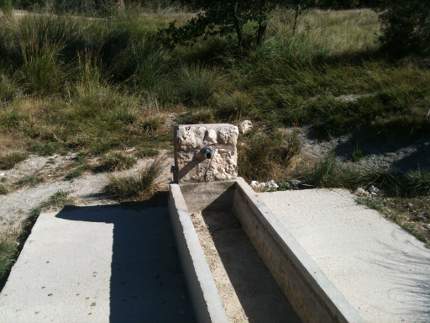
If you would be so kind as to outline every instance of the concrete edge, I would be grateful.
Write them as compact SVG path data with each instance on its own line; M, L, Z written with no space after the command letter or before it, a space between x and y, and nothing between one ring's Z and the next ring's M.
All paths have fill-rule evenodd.
M198 322L205 323L227 323L228 321L224 308L203 250L191 219L190 213L178 183L169 185L169 212L175 236L183 270L185 275L189 291Z
M329 280L314 261L306 252L283 224L274 217L269 209L262 201L258 199L257 195L242 177L236 180L238 190L246 201L247 205L258 219L261 225L266 229L285 255L294 266L296 270L304 281L304 285L311 289L309 292L316 296L322 304L320 305L326 308L328 315L332 317L332 322L365 322L359 314L357 310L349 303L343 295ZM303 320L311 322L312 320L307 319L307 314L299 312L307 309L306 308L296 308L296 310ZM302 304L307 302L306 295L304 295L303 300L299 300ZM291 295L287 295L294 307L294 302ZM269 265L270 272L274 269ZM313 310L309 308L306 310Z

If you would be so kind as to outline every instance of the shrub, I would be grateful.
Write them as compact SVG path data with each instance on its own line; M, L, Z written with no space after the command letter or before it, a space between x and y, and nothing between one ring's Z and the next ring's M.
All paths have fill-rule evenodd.
M63 69L58 62L57 58L58 54L58 49L54 48L46 48L36 55L33 55L26 59L22 67L17 71L17 78L23 85L27 92L46 95L59 92L62 90L66 76Z
M256 132L247 137L239 144L238 159L239 174L249 180L255 180L266 181L274 179L280 180L285 179L288 165L291 158L300 152L301 146L296 133L285 135L277 131L268 131L264 132Z
M238 46L241 49L247 46L245 39L246 34L245 27L250 25L252 27L251 38L251 42L259 45L263 40L267 27L268 13L276 1L262 0L248 0L230 1L208 0L199 0L194 2L195 6L200 10L198 14L182 26L176 27L174 21L163 33L165 41L168 45L173 46L179 43L191 43L200 37L204 37L216 35L226 35L234 33L236 37Z
M234 91L232 94L214 95L214 104L216 108L216 114L219 119L229 121L234 121L239 120L251 113L254 107L254 103L251 97L245 93L238 91Z
M430 55L430 2L419 0L388 0L384 2L385 10L381 16L383 28L383 34L382 41L385 47L391 54L398 55L403 55L409 53L416 53Z
M221 81L220 72L216 70L211 70L198 65L194 65L192 66L187 66L180 69L177 76L176 91L179 101L186 104L197 105L205 105L219 86Z

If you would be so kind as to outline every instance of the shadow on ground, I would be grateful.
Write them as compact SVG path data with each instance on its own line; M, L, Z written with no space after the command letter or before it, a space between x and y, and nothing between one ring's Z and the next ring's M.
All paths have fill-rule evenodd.
M111 206L67 207L60 212L57 217L72 221L81 221L113 223L113 243L110 288L110 323L129 323L158 322L162 323L175 322L191 323L195 321L182 270L181 268L167 209L167 195L162 193L150 200L142 203L130 203Z
M336 146L335 151L336 156L349 160L353 159L353 154L359 151L363 158L373 155L385 161L393 171L405 172L418 169L423 170L430 170L430 135L425 135L420 137L396 136L389 137L385 135L366 134L364 131L354 133L347 141L343 142Z

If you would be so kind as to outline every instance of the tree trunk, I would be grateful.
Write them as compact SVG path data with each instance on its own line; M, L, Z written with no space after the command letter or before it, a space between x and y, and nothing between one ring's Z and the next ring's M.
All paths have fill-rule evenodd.
M293 34L297 33L296 32L298 21L298 19L301 13L301 7L300 3L298 4L297 5L295 9L295 13L293 29Z
M238 41L238 45L241 51L243 48L243 40L242 27L240 23L240 20L238 16L238 9L239 11L238 5L239 5L238 1L235 2L234 11L234 15L233 13L234 21L234 27L237 35Z
M121 11L125 9L125 1L123 0L117 0L116 3L117 1L117 6L120 11L121 9Z

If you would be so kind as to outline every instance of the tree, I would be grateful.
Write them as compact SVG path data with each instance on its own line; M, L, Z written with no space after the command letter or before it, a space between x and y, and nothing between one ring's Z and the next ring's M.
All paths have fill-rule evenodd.
M430 1L418 0L387 0L382 4L385 11L381 14L381 18L383 29L382 41L385 48L392 54L401 55L412 53L430 55Z
M196 0L195 5L202 10L199 14L183 26L177 27L174 22L166 29L162 32L163 38L169 46L174 46L179 43L193 43L198 37L205 37L213 35L228 35L235 34L238 47L242 49L252 43L259 45L264 38L267 28L268 14L275 1L267 0ZM252 27L251 38L245 43L244 30L244 26L248 24Z

